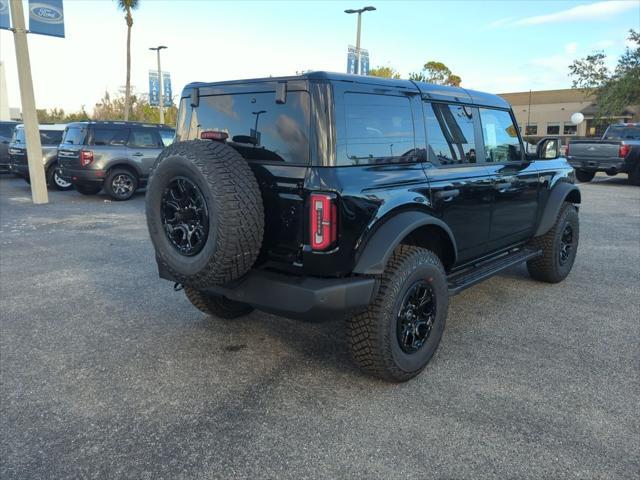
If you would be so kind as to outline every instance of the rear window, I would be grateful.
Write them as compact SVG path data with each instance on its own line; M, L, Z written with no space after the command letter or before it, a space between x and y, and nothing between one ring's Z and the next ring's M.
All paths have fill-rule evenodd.
M63 131L61 130L40 130L40 140L42 145L58 145L62 142ZM12 137L12 142L19 143L25 143L25 132L24 128L16 128Z
M415 161L415 144L413 118L410 101L407 97L354 93L345 93L344 98L345 124L344 131L339 131L337 142L338 156L338 164L343 165L358 165L376 163L387 163L409 161Z
M604 140L640 140L640 126L627 126L622 125L618 126L610 126L607 130L604 136Z
M288 91L285 104L276 104L274 92L207 96L201 97L199 106L193 110L190 121L189 138L199 138L202 131L225 131L229 136L229 142L235 142L237 148L246 159L270 162L282 162L304 164L309 163L309 134L310 100L308 92Z
M89 144L96 146L108 146L125 145L129 136L129 128L93 128L90 134L90 139Z
M69 145L80 145L84 143L85 133L86 129L81 127L68 127L65 131L62 142L61 143Z

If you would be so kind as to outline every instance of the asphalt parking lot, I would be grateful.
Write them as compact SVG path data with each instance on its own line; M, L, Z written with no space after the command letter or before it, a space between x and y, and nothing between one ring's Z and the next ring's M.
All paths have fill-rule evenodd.
M1 376L0 469L1 479L82 478L178 479L187 478L637 478L640 467L640 348L640 188L627 185L625 177L601 178L582 186L581 241L574 271L562 285L534 283L522 266L453 297L443 343L424 373L406 384L390 385L364 376L350 363L341 323L306 324L256 312L243 319L226 321L201 314L157 274L144 219L142 193L129 202L108 202L106 196L84 197L76 192L50 192L50 205L32 206L26 183L5 175L0 178L0 372Z

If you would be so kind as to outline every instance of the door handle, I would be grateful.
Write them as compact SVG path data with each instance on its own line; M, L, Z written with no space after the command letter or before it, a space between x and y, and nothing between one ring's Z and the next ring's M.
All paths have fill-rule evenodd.
M443 200L443 201L448 202L454 199L454 198L460 194L460 190L458 189L448 189L442 191L436 192L436 198Z
M134 156L139 157L143 156L143 153L137 152L131 155Z

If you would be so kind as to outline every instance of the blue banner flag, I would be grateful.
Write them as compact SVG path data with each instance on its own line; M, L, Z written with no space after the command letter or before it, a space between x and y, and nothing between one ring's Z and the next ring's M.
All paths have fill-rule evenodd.
M368 50L361 49L360 54L360 74L363 75L368 75L369 73L369 55Z
M172 88L170 76L170 72L163 71L162 73L163 83L162 88L163 86L163 103L165 107L171 106L173 105L172 96Z
M354 46L349 45L348 48L348 52L347 73L350 74L357 74L356 55L356 50Z
M11 27L10 15L9 4L9 0L0 0L0 29L10 29Z
M149 70L149 104L152 106L159 106L159 94L160 88L159 84L158 71L156 70Z
M62 0L29 0L29 32L39 34L65 38L64 27L64 17Z

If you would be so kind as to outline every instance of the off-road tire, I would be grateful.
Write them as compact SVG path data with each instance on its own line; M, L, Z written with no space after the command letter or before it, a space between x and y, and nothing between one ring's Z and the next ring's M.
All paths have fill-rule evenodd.
M595 177L596 173L596 172L577 169L575 171L576 178L579 182L586 183L590 182Z
M559 213L554 225L546 234L532 238L531 247L542 250L542 255L527 262L527 268L530 275L533 279L549 283L557 283L565 279L571 271L577 252L579 241L579 219L577 210L575 206L565 202ZM573 244L570 255L565 263L561 264L560 259L561 239L567 225L571 226L573 238Z
M116 201L125 201L130 199L135 193L138 187L139 183L137 175L129 170L121 168L115 168L114 170L110 171L104 183L104 190L110 198ZM127 187L121 187L125 190L119 190L114 181L126 182Z
M366 312L356 315L347 321L347 342L355 363L367 373L387 381L396 382L407 381L421 372L434 354L439 344L444 330L447 314L449 297L446 276L442 263L436 254L429 250L413 246L401 245L394 252L389 260L384 272L379 279L379 287L376 295ZM398 315L405 295L415 282L425 280L432 288L436 302L436 314L430 334L420 349L413 353L405 353L402 349L397 335Z
M75 187L75 188L80 194L85 195L95 195L101 191L102 187L100 186L88 185L78 184L77 184L73 186Z
M256 178L244 158L230 146L218 142L198 140L173 143L162 152L152 172L146 194L146 208L147 224L158 262L178 282L194 288L221 285L240 278L249 271L255 262L261 249L264 231L264 211L261 193ZM162 221L161 206L163 195L168 185L178 177L186 178L200 190L208 209L209 231L203 247L195 255L187 256L182 254L170 243Z
M59 176L60 166L56 163L51 165L46 172L46 177L47 185L51 188L61 191L67 191L73 189L73 184L65 180L68 184L67 186L63 186L59 184L56 180L56 176ZM63 181L62 177L60 177Z
M628 175L628 180L631 185L640 186L640 156L636 159L636 163L633 169Z
M224 297L217 297L189 287L185 287L184 290L187 298L191 304L207 315L213 315L220 318L227 319L232 319L247 315L254 310L250 305L230 300Z

